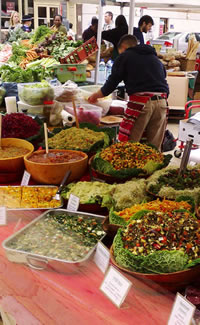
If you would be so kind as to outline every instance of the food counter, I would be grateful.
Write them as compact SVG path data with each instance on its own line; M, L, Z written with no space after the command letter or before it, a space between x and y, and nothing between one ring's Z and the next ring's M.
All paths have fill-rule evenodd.
M54 272L42 271L34 270L26 266L9 262L1 245L0 252L0 275L1 297L1 307L15 318L18 325L34 325L45 324L52 325L76 324L87 325L95 322L95 324L130 324L145 325L143 324L155 325L166 324L169 317L174 299L174 295L165 291L160 293L152 289L137 279L124 274L133 284L125 301L120 310L110 302L99 289L104 277L103 273L99 270L91 259L86 265L78 269L76 273L62 274ZM7 225L1 227L0 238L1 242L42 213L42 211L28 211L7 211Z

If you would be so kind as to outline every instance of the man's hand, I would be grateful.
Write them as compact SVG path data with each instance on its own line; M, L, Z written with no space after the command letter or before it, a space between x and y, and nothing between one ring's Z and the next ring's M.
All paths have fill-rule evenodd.
M102 92L101 91L100 89L99 91L98 91L94 93L88 98L88 102L91 103L91 104L96 102L98 98L100 98L104 97Z

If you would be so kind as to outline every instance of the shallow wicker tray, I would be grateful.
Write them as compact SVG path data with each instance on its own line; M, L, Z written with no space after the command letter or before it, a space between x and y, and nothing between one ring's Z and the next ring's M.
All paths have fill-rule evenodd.
M170 273L156 274L148 274L136 272L127 269L120 266L116 263L113 251L113 246L111 246L110 251L111 261L113 265L114 265L121 270L129 274L134 277L135 277L149 285L150 287L158 289L158 285L159 286L173 292L176 292L183 289L188 285L196 281L199 276L200 272L200 265L198 265L190 269L182 271Z

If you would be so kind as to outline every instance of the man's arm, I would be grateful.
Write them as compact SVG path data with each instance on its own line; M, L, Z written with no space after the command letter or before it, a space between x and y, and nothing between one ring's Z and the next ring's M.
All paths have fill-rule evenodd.
M120 55L115 61L112 68L112 72L108 79L100 90L95 93L92 94L88 99L88 101L91 103L95 103L99 97L100 98L107 96L113 92L121 81L124 79L124 55Z

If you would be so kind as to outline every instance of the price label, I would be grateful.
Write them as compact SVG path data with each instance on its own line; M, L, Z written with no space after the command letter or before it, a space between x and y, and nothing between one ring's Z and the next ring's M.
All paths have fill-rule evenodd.
M0 225L6 225L7 223L7 218L6 207L0 207Z
M31 174L29 173L25 170L22 178L21 185L22 186L27 186L29 183L29 179L30 181Z
M76 212L78 209L80 200L79 197L76 196L72 194L71 193L68 201L67 210Z
M168 325L190 325L196 307L180 294L178 292L171 312L170 317L168 321Z
M100 289L119 309L120 307L124 301L131 287L132 283L118 271L114 268L115 267L110 266L102 283L100 287Z
M96 250L94 257L94 261L99 269L103 272L101 273L105 273L108 267L110 258L110 253L108 249L100 242L98 242Z

